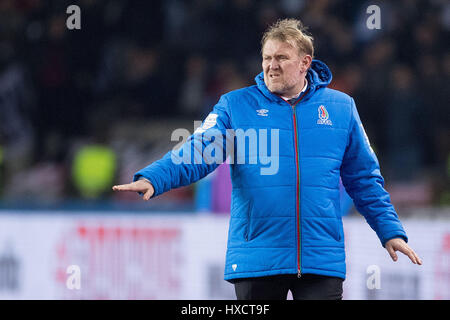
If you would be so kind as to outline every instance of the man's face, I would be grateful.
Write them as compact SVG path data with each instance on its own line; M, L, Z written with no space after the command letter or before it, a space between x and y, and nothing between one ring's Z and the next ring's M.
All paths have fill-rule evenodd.
M305 75L311 61L311 57L308 55L299 56L298 49L286 42L282 42L275 39L268 39L264 45L262 52L262 65L264 73L264 81L269 90L274 93L289 97L298 94L303 88Z

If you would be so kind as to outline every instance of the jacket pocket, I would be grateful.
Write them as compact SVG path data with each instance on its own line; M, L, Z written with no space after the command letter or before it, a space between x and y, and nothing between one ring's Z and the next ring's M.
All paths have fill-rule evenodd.
M341 212L341 208L340 193L339 195L335 202L335 213L336 219L334 224L335 226L336 237L334 238L338 241L341 241L342 237L343 228L342 221Z
M245 241L250 241L251 239L252 223L251 225L252 216L253 204L250 200L248 207L247 208L247 220L245 229L244 233L244 237Z
M333 221L335 221L334 226L335 224L335 234L336 234L335 238L337 241L341 241L342 237L341 233L342 227L342 220L338 218Z

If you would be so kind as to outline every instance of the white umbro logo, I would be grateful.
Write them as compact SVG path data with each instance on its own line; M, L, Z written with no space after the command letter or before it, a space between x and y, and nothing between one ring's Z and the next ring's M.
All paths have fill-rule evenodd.
M235 271L237 267L237 264L233 264L232 267L233 271Z
M262 116L268 116L268 114L269 110L265 109L258 109L260 110L256 110L257 114L257 115Z

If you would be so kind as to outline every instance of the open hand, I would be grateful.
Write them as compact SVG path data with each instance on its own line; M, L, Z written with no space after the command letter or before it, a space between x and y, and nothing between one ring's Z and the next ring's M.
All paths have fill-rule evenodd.
M144 194L142 199L146 201L149 200L154 193L154 188L150 182L146 180L142 179L128 184L118 185L112 186L112 190L117 191L123 191L140 192Z
M399 238L395 238L386 242L385 247L386 249L389 253L393 261L397 261L398 259L397 254L394 252L399 251L408 256L412 262L412 263L420 265L422 265L422 261L419 257L408 245L403 239Z

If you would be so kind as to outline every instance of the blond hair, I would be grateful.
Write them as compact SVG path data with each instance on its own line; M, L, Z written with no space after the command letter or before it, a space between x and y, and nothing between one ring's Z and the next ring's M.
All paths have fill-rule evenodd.
M313 37L309 34L306 33L306 29L300 20L290 18L288 19L283 19L279 20L273 24L267 29L263 35L261 42L261 52L267 40L271 39L275 39L280 41L289 43L290 45L299 49L299 55L303 54L307 54L314 58Z

